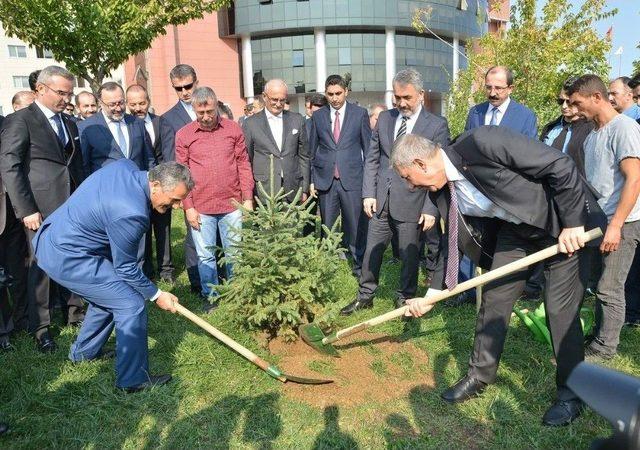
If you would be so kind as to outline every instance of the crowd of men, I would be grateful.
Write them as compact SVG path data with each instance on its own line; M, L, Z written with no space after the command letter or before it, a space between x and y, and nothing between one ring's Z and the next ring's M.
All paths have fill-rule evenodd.
M340 216L346 252L359 285L355 298L340 311L344 316L372 306L388 244L401 265L394 306L409 304L412 315L419 316L429 310L415 301L420 265L426 269L429 294L473 277L476 266L495 268L560 240L564 254L485 288L468 375L442 394L445 401L458 402L474 397L494 381L513 304L520 297L545 300L557 364L558 396L542 421L548 425L567 425L580 414L581 403L565 386L567 376L581 359L608 360L616 354L622 325L640 326L640 258L635 258L640 237L640 77L615 79L608 85L592 74L568 80L557 93L558 117L538 131L535 113L512 98L515 77L507 67L491 67L485 77L486 102L471 107L463 135L452 139L446 119L425 109L425 87L419 71L405 68L393 77L393 109L378 104L367 110L348 100L349 86L341 75L328 76L323 91L305 97L305 116L289 110L286 82L272 78L238 121L210 87L199 86L195 69L182 63L171 70L169 78L178 102L162 115L154 115L144 86L105 82L96 93L80 92L72 104L73 76L62 67L50 66L30 76L31 90L14 95L14 110L0 126L0 266L13 280L0 290L0 351L11 351L10 334L23 330L32 334L40 352L54 352L57 346L50 330L52 309L61 306L67 325L82 327L69 355L74 362L106 356L102 346L115 326L118 341L136 337L136 356L117 354L118 386L130 392L168 381L168 377L149 377L146 349L146 317L140 309L124 311L64 273L43 255L52 255L46 243L55 241L56 220L79 228L81 201L110 204L128 189L153 206L141 223L139 207L120 232L107 225L103 231L116 272L138 290L135 298L155 300L169 311L176 298L150 284L149 279L176 282L171 246L171 206L183 208L187 232L184 242L185 263L192 292L202 296L205 314L217 306L210 285L233 276L233 263L220 264L212 248L218 244L231 256L243 221L238 203L251 210L261 182L264 188L285 189L287 202L315 197L323 224L332 227ZM585 349L577 316L586 289L596 293L596 329ZM606 229L601 245L582 249L581 232L597 224ZM112 187L107 177L136 177L148 172L148 180ZM119 223L114 204L109 211L95 210L95 217L106 215L105 223ZM456 307L474 298L468 292L447 303ZM127 301L122 290L111 295ZM90 201L89 185L97 191Z

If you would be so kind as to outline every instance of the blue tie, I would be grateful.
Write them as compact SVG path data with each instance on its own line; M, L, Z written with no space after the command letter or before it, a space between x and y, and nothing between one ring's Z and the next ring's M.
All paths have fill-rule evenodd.
M66 138L61 118L60 118L59 114L55 114L52 118L56 125L57 130L56 131L57 136L63 147L66 145Z
M498 109L494 107L492 111L492 113L489 125L497 125L497 115Z
M126 144L126 140L121 126L122 125L122 121L114 121L114 124L115 122L117 128L117 132L118 144L122 152L126 158L129 158L129 154L128 149Z

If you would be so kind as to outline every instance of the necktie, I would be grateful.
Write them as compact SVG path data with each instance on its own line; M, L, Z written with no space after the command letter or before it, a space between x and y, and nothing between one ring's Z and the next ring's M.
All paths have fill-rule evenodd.
M340 129L339 111L335 111L334 125L333 132L334 140L337 144L339 140L341 128ZM337 165L337 160L336 163L334 167L334 178L338 179L341 177L340 176Z
M558 150L563 151L565 143L569 128L569 124L564 124L562 129L560 133L554 140L552 143L552 147Z
M459 257L458 246L458 203L454 183L449 180L448 184L450 195L450 202L448 214L448 258L445 276L445 286L450 290L454 289L458 282Z
M492 111L492 113L489 125L497 125L497 115L498 109L494 107Z
M117 142L121 150L125 157L125 158L129 158L129 152L127 146L125 137L122 128L122 121L113 121L116 125L117 131L117 138L118 142Z
M406 123L408 119L408 118L403 116L401 124L396 135L396 140L405 134L406 134L406 130L407 128Z
M63 147L66 145L66 138L61 118L60 118L59 114L55 114L52 118L56 125L57 130L56 131L57 136Z

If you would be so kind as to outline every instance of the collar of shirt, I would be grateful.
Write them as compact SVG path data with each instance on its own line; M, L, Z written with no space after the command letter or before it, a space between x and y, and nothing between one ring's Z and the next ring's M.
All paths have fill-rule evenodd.
M636 120L640 119L640 108L637 104L633 104L633 105L624 111L623 114L628 116Z
M114 124L116 125L125 124L124 114L121 120L115 120L111 119L105 114L104 109L101 113L108 125L109 124Z
M415 121L420 114L422 110L422 105L418 105L418 109L413 113L409 116L407 116L408 121L412 122L416 122ZM401 120L403 116L402 116L401 112L398 117L399 120Z
M502 114L500 115L504 115L510 103L510 97L508 97L502 104L497 107L490 105L489 110L488 108L487 113L491 113L494 109L498 109L498 111Z
M47 119L50 120L57 114L42 104L37 100L34 103L39 107Z
M219 128L223 127L223 122L222 118L218 115L217 121L213 128L211 129L206 129L202 127L198 121L195 121L197 124L195 131L198 132L198 131L207 132L212 132L218 129Z
M185 103L184 101L180 100L180 102L184 109L188 112L190 112L194 111L193 108L193 106L189 103Z
M270 112L267 108L264 109L267 119L269 120L273 118L274 119L282 119L283 117L283 113L278 114L280 115L275 115Z
M152 120L149 114L147 113L144 119L145 124L151 124L152 122Z
M461 174L448 157L446 153L443 149L440 149L440 153L442 156L444 164L445 175L448 181L459 181L464 179L463 175Z

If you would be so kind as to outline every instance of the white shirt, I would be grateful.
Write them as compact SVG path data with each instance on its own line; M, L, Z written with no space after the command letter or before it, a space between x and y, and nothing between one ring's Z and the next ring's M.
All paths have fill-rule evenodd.
M108 118L103 110L102 113L115 142L120 145L118 134L118 127L120 127L124 136L125 142L125 148L121 148L122 152L126 158L129 158L130 154L129 150L130 146L129 139L129 133L125 122L124 117L119 121L114 121Z
M149 135L151 142L152 145L154 145L156 140L156 138L152 120L149 114L147 113L144 119L145 127L146 130Z
M522 223L522 221L494 203L481 192L459 172L449 159L444 151L440 150L444 162L445 174L448 181L454 182L458 203L458 207L461 214L476 217L494 217L516 224Z
M195 121L196 119L196 115L192 105L186 103L181 100L180 101L180 102L187 113L190 117L192 121Z
M420 114L422 109L422 105L419 105L417 111L407 118L406 125L406 135L411 133L416 122ZM394 131L394 139L397 134L400 128L402 121L402 114L399 114L396 120Z
M491 117L494 109L497 109L496 116L496 125L500 125L502 119L510 103L510 97L508 97L500 106L496 107L490 104L485 115L484 121L484 125L489 125L491 121Z
M282 113L276 116L272 114L269 110L265 108L266 117L272 134L277 145L280 151L282 146L283 132L283 120Z
M340 112L339 113L339 117L340 129L342 131L344 120L345 113L346 109L346 101L339 110L336 110L331 106L330 107L331 132L333 135L333 131L335 126L335 117L336 111Z
M56 113L52 111L48 108L40 103L40 102L36 100L35 103L41 110L47 119L57 136L58 130L58 126L53 119ZM69 142L69 136L64 126L63 127L63 132L65 137L64 146ZM64 123L60 114L58 114L61 123Z

